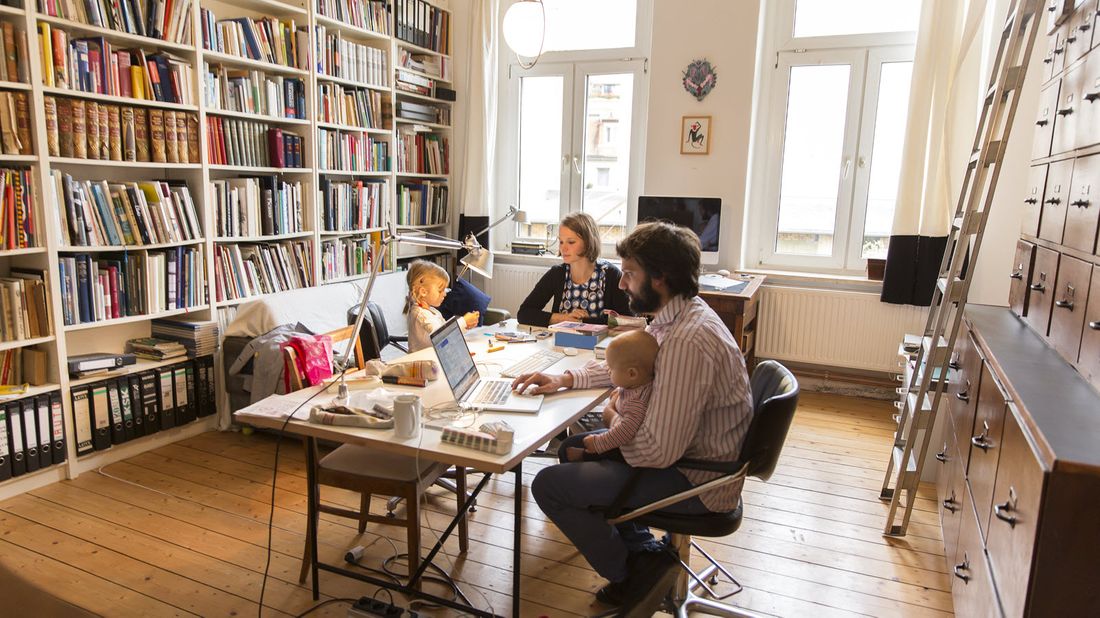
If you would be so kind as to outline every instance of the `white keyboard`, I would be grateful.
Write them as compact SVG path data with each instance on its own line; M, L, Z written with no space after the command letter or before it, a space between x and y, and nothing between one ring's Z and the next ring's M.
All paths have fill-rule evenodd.
M506 368L501 373L501 377L507 377L514 378L526 373L538 372L543 370L558 362L565 357L564 353L549 349L545 349L537 351L533 354Z

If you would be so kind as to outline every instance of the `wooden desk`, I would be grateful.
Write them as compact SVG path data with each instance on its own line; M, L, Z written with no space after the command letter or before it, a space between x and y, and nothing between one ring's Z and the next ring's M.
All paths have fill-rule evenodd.
M738 274L730 274L730 279L748 281L748 285L736 292L714 291L701 289L699 295L718 315L733 335L746 359L746 364L750 372L755 364L755 343L757 328L757 317L759 302L758 292L765 279L765 275Z
M592 409L609 394L610 389L567 390L546 397L538 414L494 413L482 412L475 424L504 419L516 429L512 449L508 454L498 455L441 442L441 430L423 427L420 437L402 440L395 437L393 429L371 429L313 424L299 418L307 418L312 404L326 402L336 393L336 387L319 387L301 390L286 396L273 396L236 413L236 421L264 428L280 430L307 438L307 472L310 537L316 541L318 487L315 479L316 439L364 445L401 455L473 468L487 473L473 490L467 504L483 489L492 473L512 472L515 476L513 561L513 616L520 616L521 530L523 499L522 463L525 458ZM443 542L469 510L463 506L422 563L420 571L404 586L332 565L319 563L313 546L313 570L314 599L318 598L318 569L336 573L481 616L492 616L487 611L470 607L417 590L413 584L442 547ZM478 329L467 334L468 343L482 376L494 376L510 365L528 356L540 346L552 347L552 339L546 339L535 343L507 344L503 351L488 353L489 334L501 330L516 330L514 320L500 325ZM387 389L420 395L424 411L434 405L454 400L451 391L443 375L423 389L385 384ZM593 358L592 351L581 351L578 355L565 358L546 370L555 373L582 366ZM353 394L382 386L378 380L348 382ZM397 360L435 359L434 349L428 348ZM311 395L316 398L302 405ZM285 420L291 412L295 418Z

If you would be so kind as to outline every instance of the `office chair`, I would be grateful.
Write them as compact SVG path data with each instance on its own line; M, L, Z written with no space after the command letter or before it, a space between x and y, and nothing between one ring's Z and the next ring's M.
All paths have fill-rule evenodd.
M671 534L671 547L680 557L680 564L692 581L687 586L679 585L671 600L678 618L686 618L689 610L712 615L745 617L755 614L719 602L741 591L742 587L724 567L692 540L692 536L723 537L736 532L742 520L742 503L729 512L694 515L663 512L661 509L719 486L742 481L749 475L766 482L774 471L797 406L800 386L792 373L778 362L769 360L758 363L750 382L754 404L753 416L742 446L739 460L734 462L718 462L683 459L675 463L674 467L723 472L723 476L688 490L625 512L622 505L640 476L636 474L624 487L610 507L603 510L611 524L631 521L663 530ZM688 563L692 547L711 563L700 573L693 572ZM724 595L718 595L712 587L718 582L716 570L726 576L736 588ZM705 595L696 595L694 589L704 588Z
M391 334L384 315L380 305L372 301L368 301L368 314L364 320L360 340L366 359L381 359L384 352L390 345L396 348L402 353L408 353L407 336L396 336ZM357 316L359 305L355 305L348 310L347 315L349 325L354 325Z

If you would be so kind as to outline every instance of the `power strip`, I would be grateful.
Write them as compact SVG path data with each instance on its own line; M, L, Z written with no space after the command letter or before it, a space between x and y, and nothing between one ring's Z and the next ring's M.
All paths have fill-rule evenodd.
M419 614L415 611L403 609L383 600L367 597L361 597L348 611L348 618L370 618L374 617L393 618L418 618Z

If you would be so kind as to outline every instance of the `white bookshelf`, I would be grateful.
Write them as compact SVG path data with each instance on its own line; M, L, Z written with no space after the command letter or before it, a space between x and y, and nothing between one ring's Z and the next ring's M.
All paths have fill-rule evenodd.
M66 360L73 355L95 351L121 352L127 339L149 335L152 319L177 316L203 321L219 321L219 313L260 297L217 299L214 247L308 242L311 262L310 282L313 286L365 279L365 272L323 280L322 243L380 235L395 219L396 192L398 183L425 180L450 183L450 174L397 174L395 141L399 132L420 131L451 138L451 125L396 118L401 99L450 107L453 103L395 89L400 50L451 60L450 56L318 13L315 0L196 0L190 10L192 41L181 43L123 32L39 13L35 0L24 0L25 9L0 6L0 20L9 21L28 36L29 83L0 80L0 89L29 93L34 155L0 155L0 166L30 167L35 184L41 247L0 251L0 275L14 266L46 270L52 333L32 339L0 342L0 351L33 346L47 352L48 383L30 388L25 396L60 391L68 451L66 462L0 483L0 499L94 469L105 464L214 427L216 417L209 417L77 458L70 388L105 378L69 379ZM207 287L206 301L194 307L71 325L63 323L58 258L79 253L93 255L179 248L198 248L202 251ZM176 243L86 247L65 245L57 220L51 170L72 174L74 178L115 182L147 180L186 181L202 226L202 238ZM132 162L49 156L43 107L46 96L192 113L198 117L200 161L185 163ZM38 31L39 24L66 31L71 38L102 37L117 47L167 53L192 65L191 105L136 99L44 86ZM235 177L272 175L302 184L302 232L266 236L220 237L215 234L215 214L210 191L211 182ZM203 49L200 11L203 7L213 11L218 19L278 17L309 29L311 64L303 69ZM274 76L301 78L305 85L305 118L288 118L219 109L203 96L205 65L261 72ZM249 120L303 136L303 168L247 167L209 164L208 117L229 120ZM324 176L333 182L382 181L385 200L380 225L351 230L325 231L320 182ZM383 50L386 55L385 86L320 74L314 53L317 25L352 42ZM327 82L348 89L363 89L380 96L389 115L382 127L371 128L320 121L317 109L319 86ZM318 131L336 131L387 143L389 169L365 171L317 168ZM449 236L457 196L450 195L446 220L430 226L400 226L406 230L424 229ZM451 88L450 81L417 70L401 69ZM127 372L140 372L166 363L140 361ZM433 4L449 11L450 0L439 0ZM397 258L391 250L386 270L393 268ZM395 17L390 13L390 30L396 32Z

